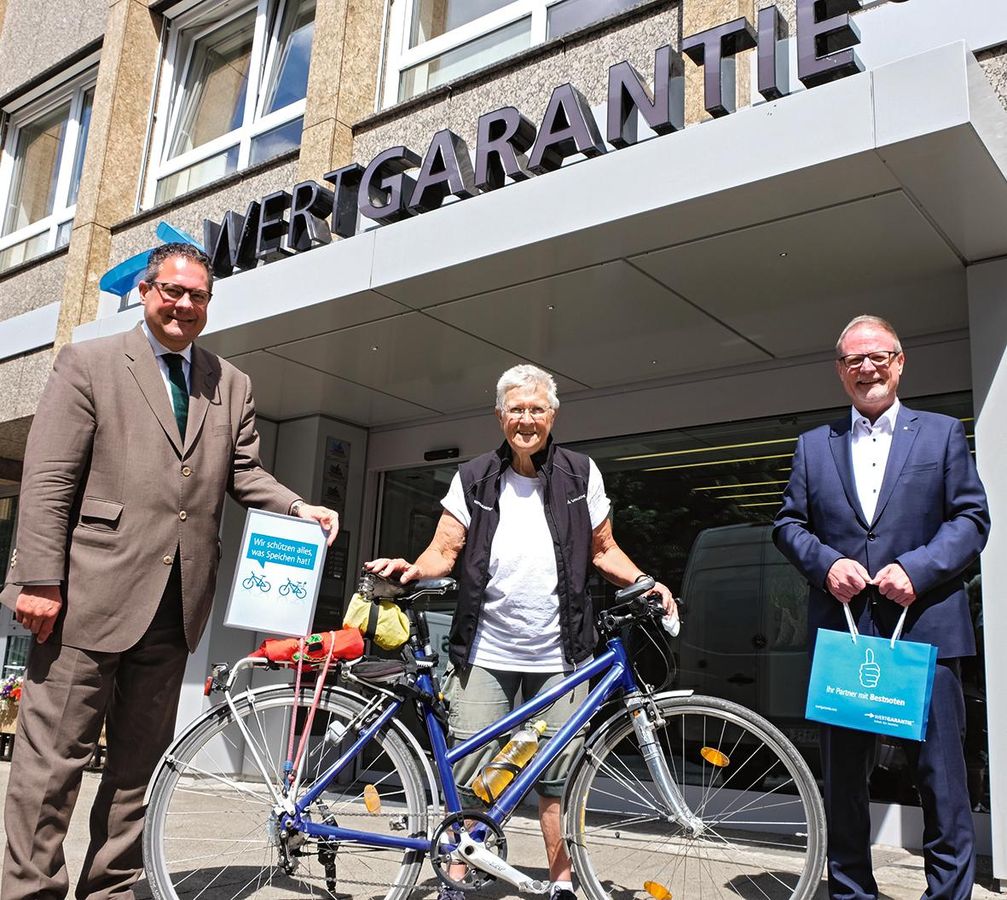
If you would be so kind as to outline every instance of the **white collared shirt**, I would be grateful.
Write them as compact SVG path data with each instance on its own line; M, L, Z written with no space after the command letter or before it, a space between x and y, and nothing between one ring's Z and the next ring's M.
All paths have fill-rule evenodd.
M852 411L851 448L853 476L858 498L868 524L873 522L900 406L900 402L897 397L893 403L873 424L853 406Z
M181 351L173 351L163 346L152 334L146 322L142 320L141 325L144 333L152 347L169 401L169 405L173 409L172 389L167 362L162 358L167 354L177 352L183 359L183 373L191 394L191 379L190 375L192 347L191 343Z

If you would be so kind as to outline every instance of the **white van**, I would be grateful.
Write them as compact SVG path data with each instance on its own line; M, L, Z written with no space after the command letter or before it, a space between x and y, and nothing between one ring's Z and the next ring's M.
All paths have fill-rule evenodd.
M677 643L680 670L677 685L741 703L773 721L799 746L817 745L817 730L804 720L807 681L810 667L807 630L807 583L772 543L770 524L739 524L702 530L696 537L687 560L681 592L687 606L687 623Z

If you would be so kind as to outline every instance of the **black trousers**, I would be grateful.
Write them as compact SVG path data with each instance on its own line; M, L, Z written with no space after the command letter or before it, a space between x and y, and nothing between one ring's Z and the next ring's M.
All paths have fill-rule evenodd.
M960 659L939 659L936 668L926 740L902 742L915 773L921 800L924 822L923 848L927 887L923 896L929 900L967 900L971 897L975 872L974 831L964 759L965 709L960 677ZM868 781L875 756L876 737L869 733L822 725L821 746L825 782L824 797L828 830L828 877L830 897L836 900L863 900L879 896L871 865L871 833Z

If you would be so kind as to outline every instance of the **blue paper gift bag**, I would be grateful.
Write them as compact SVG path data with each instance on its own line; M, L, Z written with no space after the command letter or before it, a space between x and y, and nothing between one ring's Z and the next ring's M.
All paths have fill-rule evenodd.
M858 633L848 608L844 603L850 633L819 629L812 665L806 709L806 718L828 724L903 738L923 740L926 734L937 654L937 648L929 644L897 640L905 620L905 610L891 639L867 636Z

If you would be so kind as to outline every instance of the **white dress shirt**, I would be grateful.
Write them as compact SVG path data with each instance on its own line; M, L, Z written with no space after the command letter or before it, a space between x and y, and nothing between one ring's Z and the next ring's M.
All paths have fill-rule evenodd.
M853 406L852 412L851 448L853 476L858 498L868 524L873 522L880 490L884 476L898 412L901 404L897 397L893 404L873 424Z
M168 364L163 357L168 354L177 352L183 359L183 372L186 384L191 392L191 380L190 375L192 347L191 343L184 349L180 351L173 351L163 346L152 334L146 322L145 320L141 324L144 333L152 347L169 401L170 408L174 409L171 383L169 379Z

